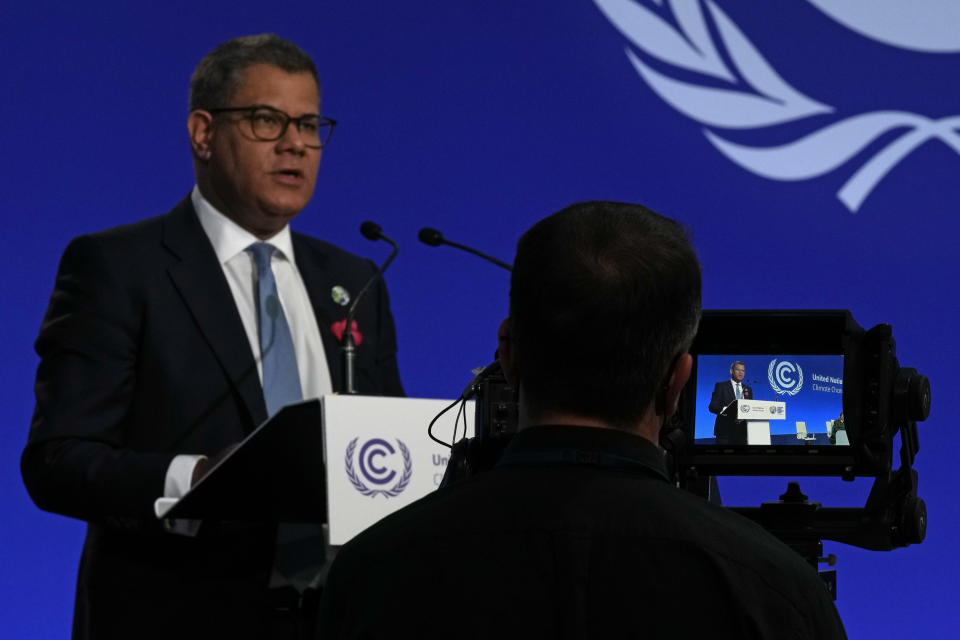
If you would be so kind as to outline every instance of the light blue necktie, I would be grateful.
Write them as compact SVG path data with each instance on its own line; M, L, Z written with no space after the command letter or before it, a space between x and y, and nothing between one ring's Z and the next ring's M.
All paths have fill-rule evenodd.
M284 406L302 400L302 395L295 351L288 323L278 296L276 283L271 266L271 258L275 248L270 244L259 242L249 246L246 250L252 253L257 265L256 297L262 369L262 386L268 416L272 417Z
M275 248L270 244L257 242L247 248L252 254L257 265L256 297L262 369L262 384L267 413L270 418L288 404L303 400L296 356L289 327L278 296L276 283L270 261ZM325 560L323 535L321 525L302 523L281 523L278 528L275 550L274 567L286 580L289 585L301 592L313 582Z

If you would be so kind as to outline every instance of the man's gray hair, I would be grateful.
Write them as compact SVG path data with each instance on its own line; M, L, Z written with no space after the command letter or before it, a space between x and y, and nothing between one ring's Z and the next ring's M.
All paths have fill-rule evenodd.
M274 34L261 34L234 38L219 45L203 58L197 66L190 80L189 110L228 107L239 82L241 73L250 66L261 64L271 65L290 73L308 72L313 76L319 89L320 84L317 69L311 57L295 44Z

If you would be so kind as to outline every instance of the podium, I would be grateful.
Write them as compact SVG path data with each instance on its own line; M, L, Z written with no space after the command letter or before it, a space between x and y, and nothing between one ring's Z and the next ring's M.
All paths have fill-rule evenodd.
M427 428L433 418L452 403L448 400L397 398L345 395L332 395L287 406L259 427L204 475L182 498L159 498L154 505L157 518L327 524L330 545L341 545L356 534L392 512L436 490L445 472L450 450L428 438ZM455 429L457 411L452 409L435 422L433 434L446 442L475 434L464 423ZM466 416L474 416L474 403L467 402Z
M770 428L770 420L786 420L785 403L780 401L768 401L749 399L739 399L734 406L736 413L737 419L745 421L747 426L747 445L771 445Z
M342 545L358 533L393 512L436 490L446 470L450 449L430 439L427 434L428 424L452 401L432 399L349 396L340 395L323 397L324 441L327 462L326 470L329 540L330 545ZM446 442L474 434L474 404L471 400L466 407L470 428L463 423L455 430L457 408L447 411L433 426L433 435Z
M324 522L326 518L326 495L320 401L315 399L286 406L262 424L210 470L181 499L161 498L155 502L155 512L158 518L181 519L211 519L256 522Z

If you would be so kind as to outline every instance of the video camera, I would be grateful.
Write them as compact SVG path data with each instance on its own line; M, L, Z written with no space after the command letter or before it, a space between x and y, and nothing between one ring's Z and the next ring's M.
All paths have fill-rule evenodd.
M814 566L827 559L820 558L824 538L872 550L887 550L924 541L926 526L926 506L917 495L918 474L912 467L919 445L916 423L927 418L930 408L930 381L914 369L900 366L890 325L881 324L864 331L847 311L705 311L691 350L695 365L672 425L663 430L661 443L671 455L677 486L711 498L716 476L836 476L849 481L857 477L875 477L869 497L862 508L825 508L803 496L798 483L791 481L779 501L732 509L758 523L803 555ZM733 362L745 365L744 383L754 382L750 400L736 400L732 418L745 426L746 441L717 443L718 416L709 410L718 389L729 387ZM892 469L897 435L900 441L900 467ZM835 594L835 574L821 574Z
M667 452L673 477L679 487L717 501L715 476L836 476L848 481L860 476L876 478L868 500L863 508L824 508L808 499L792 481L778 502L733 509L765 527L817 566L824 538L874 550L887 550L923 541L926 532L926 508L917 494L917 472L911 467L919 448L916 423L927 418L930 407L930 382L913 368L900 367L890 325L882 324L864 331L847 311L769 311L723 310L705 311L691 348L695 365L676 414L661 434L661 444ZM476 437L455 442L444 484L493 467L517 427L517 395L495 363L481 370L464 391L463 399L476 397ZM745 397L726 403L724 417L736 425L743 438L718 442L715 392L730 384L732 363L743 364ZM892 470L896 435L900 440L900 467ZM825 576L828 586L835 590L835 576Z

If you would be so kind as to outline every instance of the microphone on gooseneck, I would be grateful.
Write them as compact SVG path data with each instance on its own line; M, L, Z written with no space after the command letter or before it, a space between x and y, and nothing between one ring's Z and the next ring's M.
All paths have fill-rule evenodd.
M425 244L432 246L448 245L475 255L507 270L512 271L511 265L481 252L475 249L446 239L440 231L432 228L425 227L419 230L418 236L419 240Z
M342 375L342 381L341 392L345 394L357 394L355 383L355 369L356 347L351 329L359 303L371 286L379 279L398 253L398 245L383 233L379 225L371 221L364 221L360 227L361 234L366 238L372 241L383 240L392 246L392 251L388 257L370 277L355 297L348 311L345 321L344 329L341 337Z
M501 365L499 360L495 360L491 365L475 371L476 375L467 386L458 398L435 417L428 426L428 435L432 440L453 450L447 470L440 486L445 486L451 482L448 478L450 469L457 467L453 460L460 458L461 462L465 462L468 456L466 448L456 449L453 442L449 443L442 441L432 433L433 427L439 418L458 403L462 402L461 411L467 400L476 396L480 387L481 381L490 376L493 371L499 371ZM472 248L446 239L440 231L429 227L423 227L418 233L419 240L425 244L436 247L445 244L477 256L502 268L512 272L511 265ZM481 423L479 416L482 399L478 399L477 409L478 417L478 430ZM461 443L468 442L466 437ZM454 438L456 440L456 423Z
M370 221L364 221L360 227L361 234L366 238L372 241L379 240L381 237L386 238L382 232L382 228L377 223ZM392 243L392 241L387 240Z
M726 411L735 403L736 403L737 399L735 399L729 403L725 406L723 407L719 413L719 415L723 415L726 416Z

